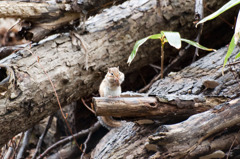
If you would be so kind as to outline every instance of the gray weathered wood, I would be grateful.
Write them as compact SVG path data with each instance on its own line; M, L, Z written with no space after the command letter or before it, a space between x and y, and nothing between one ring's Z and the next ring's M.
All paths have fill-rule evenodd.
M42 65L55 85L60 101L63 106L90 94L98 89L99 85L105 74L107 67L116 66L120 66L120 69L125 73L131 72L138 68L158 59L158 54L151 54L159 48L158 43L151 43L151 49L144 49L140 52L141 56L137 56L132 65L128 67L126 61L136 40L146 36L160 31L160 26L164 26L164 19L160 15L156 14L157 5L156 1L145 1L139 4L137 0L132 0L120 5L107 9L102 13L91 18L85 22L87 33L81 36L81 41L85 44L87 53L78 40L79 46L74 46L71 37L65 34L49 41L41 42L30 50L34 53L32 54L28 51L20 51L19 55L23 55L12 59L9 62L14 71L16 78L16 88L10 93L11 101L5 98L0 100L0 146L16 134L28 129L45 117L53 113L59 109L56 98L48 78L40 66L37 61ZM146 30L145 32L139 32L139 28Z
M25 2L11 1L13 2L5 1L1 1L0 4L0 17L4 18L8 17L19 18L28 19L41 18L45 13L45 16L46 20L51 17L50 15L51 13L54 18L54 16L58 16L61 14L60 10L65 10L68 5L69 7L69 4L60 4L42 3L35 3Z
M126 0L120 0L116 2L117 3L108 0L96 1L83 0L82 2L75 1L70 4L51 2L47 2L37 3L33 2L5 1L0 1L0 17L4 18L8 17L15 18L20 18L27 21L27 24L31 23L31 25L26 25L29 27L24 27L23 23L23 28L21 34L25 39L37 42L41 40L52 33L57 32L64 32L64 27L72 25L74 20L87 19L87 17L94 15L98 12L103 9L111 6L114 4L120 4Z
M154 97L137 97L117 98L97 97L96 96L93 100L96 115L103 116L128 117L133 117L157 115L157 112L160 112L160 107L158 107L158 102L156 98Z
M194 27L192 23L194 12L194 1L175 3L170 3L163 1L159 4L157 0L147 0L141 1L135 0L131 0L119 5L105 10L100 14L90 18L86 22L86 32L81 38L86 47L86 53L81 44L76 47L72 42L73 38L66 34L59 35L56 39L52 39L48 41L42 42L38 45L31 48L32 54L27 50L18 52L17 56L8 61L9 65L13 68L16 77L15 84L15 89L13 86L5 96L1 96L0 103L0 145L2 145L15 135L30 128L42 119L59 109L56 98L48 78L38 63L39 62L52 80L56 88L60 101L63 106L84 97L92 94L92 92L96 92L101 81L108 67L115 66L120 66L120 70L127 74L158 60L159 60L159 41L151 41L142 47L139 51L130 68L126 62L135 42L141 38L145 37L152 34L158 33L162 30L170 30L179 31L189 39L193 39L195 34ZM171 52L168 56L175 56ZM216 2L216 0L212 0L211 3ZM216 29L212 26L208 28Z
M4 18L8 17L25 19L30 20L37 19L39 22L39 19L47 21L54 19L55 19L65 12L69 12L73 14L79 12L77 13L81 13L88 14L88 16L96 14L98 11L111 6L114 4L118 4L124 2L124 0L120 0L115 3L109 0L103 0L99 2L97 1L93 1L89 2L89 0L84 0L79 3L73 3L65 4L64 2L60 3L57 3L53 1L51 2L37 2L5 1L1 1L0 4L0 17Z
M155 97L122 97L116 98L98 97L94 97L93 100L94 108L97 116L102 116L125 117L129 117L133 118L152 119L157 119L161 121L165 121L172 120L173 118L177 119L181 118L183 119L191 115L208 110L216 105L226 102L227 98L209 98L207 97L197 101L198 96L194 96L196 101L192 100L191 101L183 100L178 99L178 103L168 102L170 103L165 102L161 102ZM182 102L182 107L177 104Z
M238 97L239 88L240 86L238 82L240 80L234 78L233 73L239 72L238 63L231 72L230 66L226 66L224 70L224 77L222 74L222 68L223 60L227 51L227 46L215 52L210 54L187 67L181 71L174 73L172 73L167 77L156 82L149 91L149 94L157 96L160 100L170 104L171 103L175 103L181 109L196 107L201 107L203 105L198 105L194 99L201 99L198 97L203 97L206 99L212 96L212 100L205 103L205 104L210 103L217 105L217 101L222 100L222 102L226 101L226 103L218 106L208 111L191 116L188 120L180 123L169 125L162 125L158 129L153 124L151 130L149 127L136 125L130 128L127 124L117 130L111 130L111 135L107 134L106 138L112 136L110 141L103 139L92 153L93 159L99 155L109 158L113 158L127 156L134 158L140 154L144 158L150 157L146 150L156 152L153 158L182 158L180 157L195 158L207 155L217 150L228 151L231 144L236 145L238 140L236 140L238 129L237 125L240 119L239 113L240 109L239 105L240 101L239 99L231 100L233 99ZM134 140L130 143L126 140L119 140L117 133L113 131L117 131L119 134L124 133L123 138L134 135L134 138L137 138L138 143ZM204 80L217 82L220 84L214 88L204 88ZM150 136L148 142L145 137L149 134L149 131L156 131L158 132ZM232 59L240 50L238 46L233 52ZM132 153L132 147L138 147L138 153ZM234 131L226 131L230 128L235 128ZM110 146L119 144L120 145L113 148ZM125 129L129 129L126 133ZM236 142L232 143L234 139Z
M230 134L234 134L238 131L233 132L229 131L229 133L226 129L237 125L240 121L240 99L236 99L228 103L223 104L205 112L191 116L188 120L177 124L171 125L165 125L159 129L160 131L153 135L149 137L150 143L157 143L160 149L166 149L169 151L160 151L162 158L169 158L167 157L176 158L184 158L182 157L191 158L195 158L209 154L219 149L224 151L230 147L232 143L231 142L221 143L224 144L219 146L217 142L215 146L214 145L209 149L203 149L207 146L210 146L211 142L214 142L215 138L218 138L222 134L218 134L226 130L225 135L224 133L222 138ZM236 141L235 144L233 145L238 145ZM206 141L205 143L202 141Z

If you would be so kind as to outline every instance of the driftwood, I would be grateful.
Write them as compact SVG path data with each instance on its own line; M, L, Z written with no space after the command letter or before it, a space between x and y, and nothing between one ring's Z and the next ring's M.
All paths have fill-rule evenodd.
M240 99L237 99L240 86L238 76L233 75L239 72L239 67L228 66L223 70L224 76L222 74L222 65L227 49L226 47L212 53L192 64L181 71L174 73L170 73L169 76L154 83L148 94L155 96L161 101L170 105L174 103L179 110L183 110L206 106L210 103L209 111L203 112L192 116L184 122L170 125L163 125L157 128L155 124L149 126L135 125L128 123L117 130L112 130L101 141L92 154L92 158L98 158L99 155L104 158L120 158L124 156L133 158L138 157L149 158L195 158L207 155L219 150L224 153L228 152L231 145L235 146L239 142L238 135L239 128L238 124L240 119L239 113L240 109ZM239 51L239 47L233 51L232 60ZM121 139L130 137L134 136L130 143L126 140ZM174 117L170 116L165 122L172 122ZM197 100L201 97L204 99L212 99L211 101ZM136 153L133 153L132 147L138 147ZM218 105L219 101L226 103ZM149 137L150 131L154 132ZM204 103L196 104L200 101ZM210 109L215 104L215 108ZM149 136L147 140L145 136ZM106 140L111 137L111 140ZM152 157L153 152L155 153Z
M189 39L193 39L195 35L194 27L192 23L192 19L194 14L194 5L192 1L179 3L158 4L157 1L147 0L139 2L138 0L130 0L118 6L115 6L87 20L85 24L87 32L78 39L79 45L75 46L72 42L73 38L67 34L61 35L54 39L42 41L38 45L31 48L32 54L28 51L22 50L10 59L0 61L7 63L13 69L14 73L5 76L11 77L11 80L1 93L0 106L0 146L7 142L9 139L20 132L25 131L45 117L50 115L59 109L56 98L48 77L49 76L54 84L61 104L64 106L83 97L92 94L92 92L97 91L99 85L108 67L119 65L121 70L126 74L133 72L138 69L158 60L159 58L159 41L150 42L142 47L131 66L127 66L126 62L129 55L136 40L161 31L167 28L171 30L181 30L181 33L187 33ZM6 69L1 69L2 73L6 74ZM87 50L83 49L83 42ZM216 29L211 25L210 29ZM2 77L1 81L7 78ZM47 76L43 70L47 71ZM186 10L182 9L186 7Z

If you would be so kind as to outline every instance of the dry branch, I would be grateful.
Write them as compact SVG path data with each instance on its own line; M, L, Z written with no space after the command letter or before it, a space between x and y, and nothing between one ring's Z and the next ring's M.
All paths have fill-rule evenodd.
M158 102L156 98L154 97L140 97L120 98L114 98L98 97L94 97L93 100L96 115L103 116L125 117L144 116L161 115L156 113L159 112L160 114L160 108L165 106L162 106L164 105L158 107Z
M36 148L36 149L33 155L32 154L32 159L36 159L37 156L40 152L43 141L48 131L51 126L52 122L54 116L52 115L51 115L48 120L47 124L43 132L39 138Z
M69 136L55 143L44 151L37 159L40 159L44 157L51 151L57 148L58 147L63 145L69 142L73 141L74 138L72 137L74 136L75 138L79 139L78 138L91 134L96 131L101 127L101 124L98 122L96 122L93 126L88 129L84 130L81 131L77 133L72 136Z
M156 97L128 97L114 98L98 97L94 97L93 100L96 115L101 116L125 117L129 117L134 118L134 117L147 119L157 119L162 121L166 121L171 120L174 118L176 119L180 118L184 118L194 114L208 110L213 107L217 104L221 104L226 100L219 100L222 98L216 99L218 98L211 99L213 98L204 98L204 100L200 100L195 102L195 104L192 100L191 102L187 103L186 101L180 101L180 98L178 102L184 102L189 105L189 103L193 104L192 105L191 107L180 107L175 103L160 102ZM215 100L214 104L209 101L211 100ZM197 105L202 105L200 106L195 106ZM197 98L197 96L194 97Z
M24 133L24 136L21 146L17 155L16 159L20 159L24 157L23 156L28 145L29 145L29 141L32 133L32 128L28 130Z

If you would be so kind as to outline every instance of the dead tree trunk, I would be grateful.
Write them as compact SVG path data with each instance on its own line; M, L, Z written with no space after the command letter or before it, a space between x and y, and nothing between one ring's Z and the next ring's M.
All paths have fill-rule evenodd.
M240 118L239 113L240 109L239 88L239 67L227 66L223 71L222 68L223 60L227 51L226 47L208 55L182 70L178 72L169 74L169 76L164 79L156 81L148 93L153 96L156 96L159 100L169 104L175 103L176 107L180 110L191 109L195 107L200 107L208 105L210 103L217 106L208 111L191 116L185 121L177 124L169 125L163 125L157 128L158 124L147 126L134 125L129 123L117 130L111 130L100 142L92 153L92 158L111 158L132 157L130 158L140 157L147 158L154 153L153 158L195 158L207 155L219 150L221 155L228 151L231 145L235 145L239 142L238 136L239 127L238 125ZM232 60L240 49L239 47L233 51ZM218 105L218 101L225 102L224 104ZM172 115L166 122L172 121ZM127 137L133 137L129 143ZM137 149L133 151L133 146ZM223 77L222 71L225 73ZM107 139L111 137L111 140Z
M207 155L219 150L223 151L228 151L232 144L235 146L240 142L239 135L235 136L239 128L238 124L240 121L240 99L237 99L223 104L203 113L197 114L192 116L187 120L181 123L172 125L165 125L159 129L160 131L153 135L149 137L150 143L154 143L159 145L159 149L164 149L168 151L159 151L161 154L161 158L170 158L168 157L177 158L195 158ZM226 137L232 138L226 142ZM234 141L236 137L237 141Z
M156 52L159 52L159 42L156 41L144 46L147 48L142 48L131 67L127 66L126 62L135 41L151 34L157 33L167 28L173 30L181 30L182 33L188 32L188 38L194 37L194 27L192 23L194 12L194 4L192 1L179 3L170 3L158 5L158 1L147 0L140 3L136 0L130 0L118 6L115 6L91 18L85 22L86 28L86 33L79 38L78 36L66 34L58 36L57 38L42 42L35 46L31 49L32 53L25 50L18 51L17 56L12 56L11 60L7 59L0 61L6 63L13 69L14 73L5 69L0 69L4 76L1 80L4 84L8 75L12 81L8 81L6 86L1 84L0 115L0 146L7 142L9 139L18 133L28 129L45 117L55 112L59 107L52 87L49 78L51 79L56 89L61 104L65 105L77 100L96 91L107 67L119 65L121 69L126 73L131 72L150 63L158 60L159 56ZM79 46L74 46L72 41L78 39Z

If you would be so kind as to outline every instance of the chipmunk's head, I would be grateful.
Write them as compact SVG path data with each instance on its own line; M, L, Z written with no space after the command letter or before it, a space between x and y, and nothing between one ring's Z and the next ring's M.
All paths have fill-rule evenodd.
M119 67L110 67L112 68L108 68L107 78L110 83L114 83L119 84L120 73L119 72Z

